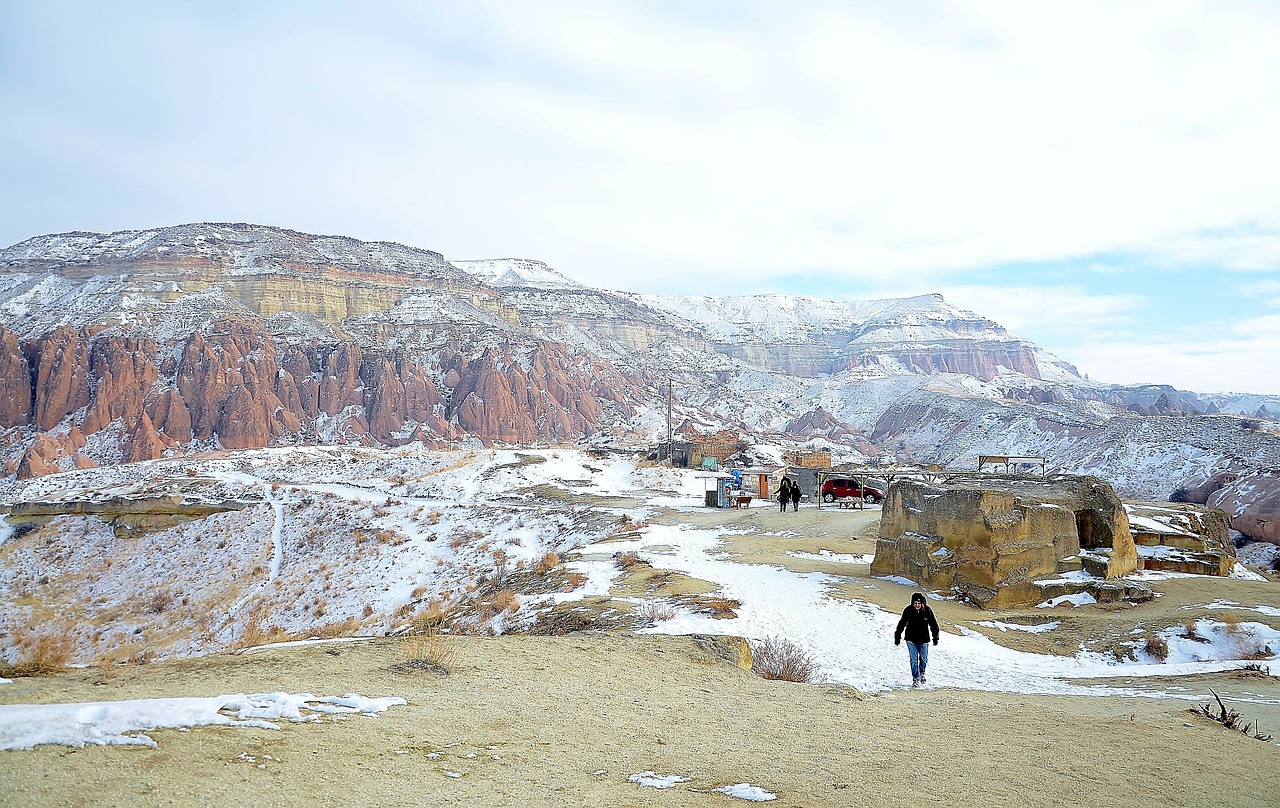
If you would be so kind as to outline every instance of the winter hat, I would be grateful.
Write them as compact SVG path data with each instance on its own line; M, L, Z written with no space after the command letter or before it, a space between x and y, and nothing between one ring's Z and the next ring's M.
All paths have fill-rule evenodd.
M926 601L925 594L918 592L913 594L911 599L912 603L919 602L923 603Z

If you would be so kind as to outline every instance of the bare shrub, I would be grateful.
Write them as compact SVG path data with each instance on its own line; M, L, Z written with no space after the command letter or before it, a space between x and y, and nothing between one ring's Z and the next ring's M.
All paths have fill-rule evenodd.
M1216 712L1209 703L1188 710L1194 714L1209 718L1221 724L1228 729L1236 730L1249 737L1268 742L1272 740L1272 736L1261 733L1255 722L1244 723L1242 715L1235 710L1226 708L1221 698L1214 690L1210 689L1218 705L1218 709Z
M1167 641L1157 633L1149 630L1144 637L1145 649L1148 655L1162 662L1168 658L1169 649Z
M167 610L172 604L174 599L172 592L167 589L156 590L145 602L145 610L150 613L155 614L161 614Z
M637 612L640 619L649 624L655 624L662 621L673 619L677 614L677 610L669 604L661 601L648 601L641 605Z
M567 572L564 590L570 592L580 588L590 578L587 574L579 572Z
M512 590L508 589L503 589L494 596L494 604L497 608L506 613L514 613L519 609L520 605L519 600Z
M1205 638L1200 637L1197 632L1197 621L1193 618L1186 618L1183 622L1183 632L1181 636L1186 639L1203 642L1206 642Z
M813 682L819 668L812 656L798 645L783 637L769 637L753 646L752 672L766 679L805 683Z
M643 562L641 558L636 552L623 552L615 556L615 563L618 568L625 570Z
M5 672L10 676L40 676L58 673L66 668L74 653L74 640L67 635L44 632L29 634L17 643L19 654L18 660L7 668Z
M549 551L542 557L538 560L535 566L535 571L539 573L545 573L560 565L561 561L560 557L555 552Z

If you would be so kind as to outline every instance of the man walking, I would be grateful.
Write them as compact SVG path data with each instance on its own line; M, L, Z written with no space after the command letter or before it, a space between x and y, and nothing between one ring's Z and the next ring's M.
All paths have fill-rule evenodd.
M780 485L778 492L778 500L780 504L780 512L785 512L790 499L791 487L791 482L789 478L784 477Z
M895 646L900 644L905 629L905 635L914 687L925 686L930 634L936 647L939 637L939 628L933 613L927 603L923 593L917 592L912 595L911 603L904 610L895 630L894 640Z

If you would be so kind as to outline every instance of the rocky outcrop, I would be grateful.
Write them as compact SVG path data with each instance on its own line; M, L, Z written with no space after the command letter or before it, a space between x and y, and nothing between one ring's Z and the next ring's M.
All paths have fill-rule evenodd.
M838 420L823 408L819 406L787 423L783 428L784 433L805 440L818 436L840 443L854 447L865 456L871 457L879 455L879 450L870 443L862 433L855 428Z
M872 574L905 576L931 588L953 590L986 608L1032 605L1042 598L1035 579L1082 568L1087 557L1099 566L1096 571L1111 580L1137 569L1137 556L1124 508L1109 485L1095 478L1066 476L1038 479L984 475L957 475L938 485L907 481L894 482L886 493Z
M215 442L227 449L256 448L286 439L397 445L417 440L435 446L470 434L489 444L572 440L594 431L608 405L625 413L637 391L614 369L574 353L561 344L493 345L479 351L458 339L418 358L401 349L390 354L346 340L326 345L278 344L260 322L225 319L193 333L175 347L162 349L153 339L122 330L61 329L18 350L0 334L0 351L8 350L20 403L23 391L40 405L25 419L19 406L10 415L22 423L37 420L47 429L76 424L79 447L46 435L29 446L17 471L28 477L92 462L80 453L84 436L113 428L121 459L127 462L155 459L192 442ZM37 373L21 372L28 353Z
M1130 503L1125 506L1141 569L1221 576L1229 575L1236 561L1234 546L1229 536L1228 519L1223 511L1191 504L1155 503Z
M55 436L40 434L36 436L22 458L16 469L17 479L26 479L55 473L73 468L91 468L97 465L94 461L80 451L86 446L86 437L78 428L73 428L65 433Z
M37 341L29 348L35 371L33 396L34 406L33 422L38 429L47 431L54 428L68 415L87 405L90 399L88 356L88 338L83 331L64 326L56 329L52 334Z
M1280 544L1280 471L1264 470L1242 473L1209 495L1207 504L1225 511L1230 521L1230 526L1252 540Z
M15 334L0 325L0 429L5 429L28 425L32 419L33 403L32 381L30 365Z
M1004 369L1015 370L1033 379L1042 377L1030 345L997 342L990 344L977 343L970 345L942 346L926 351L917 350L903 351L890 347L862 348L848 357L840 369L876 367L892 360L912 373L925 374L949 373L966 374L988 381L995 379Z
M159 375L154 361L158 350L154 340L127 336L104 336L91 341L89 370L93 380L89 408L81 424L84 434L95 434L119 417L132 427L143 414L144 400Z

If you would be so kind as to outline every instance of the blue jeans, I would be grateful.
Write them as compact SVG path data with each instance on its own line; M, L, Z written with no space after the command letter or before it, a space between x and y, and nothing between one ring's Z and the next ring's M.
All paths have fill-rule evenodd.
M913 680L916 681L925 675L928 657L929 645L927 641L923 643L919 644L908 641L906 643Z

